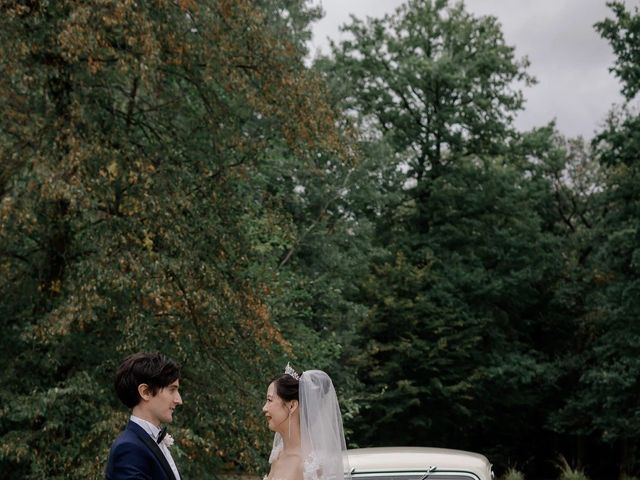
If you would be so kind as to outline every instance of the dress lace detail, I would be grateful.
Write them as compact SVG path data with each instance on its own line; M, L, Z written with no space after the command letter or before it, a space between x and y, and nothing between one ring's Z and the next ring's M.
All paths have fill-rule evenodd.
M303 469L303 480L320 480L320 471L321 467L319 462L316 456L312 453L305 458Z

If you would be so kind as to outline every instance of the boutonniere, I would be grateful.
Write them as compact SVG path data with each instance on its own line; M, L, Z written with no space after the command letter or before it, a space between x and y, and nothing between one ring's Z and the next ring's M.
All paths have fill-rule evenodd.
M162 428L158 434L157 440L156 440L159 445L162 444L166 446L167 448L170 447L174 444L174 440L172 436L171 435L167 433L167 430L165 426L164 428Z
M162 441L162 445L163 443L167 448L171 447L174 443L174 441L173 437L169 434L167 433Z

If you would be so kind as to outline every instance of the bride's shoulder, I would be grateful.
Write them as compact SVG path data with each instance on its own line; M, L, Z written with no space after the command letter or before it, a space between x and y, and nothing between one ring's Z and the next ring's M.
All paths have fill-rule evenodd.
M278 457L272 464L271 471L268 477L268 480L302 480L303 476L303 463L301 453L298 449L291 451L280 451Z
M273 461L271 462L273 467L282 467L289 464L302 461L301 451L298 449L294 450L289 451L283 450L278 451Z
M298 449L293 451L286 452L284 451L280 452L277 462L278 463L277 468L280 470L288 472L293 472L302 471L303 464L301 452Z

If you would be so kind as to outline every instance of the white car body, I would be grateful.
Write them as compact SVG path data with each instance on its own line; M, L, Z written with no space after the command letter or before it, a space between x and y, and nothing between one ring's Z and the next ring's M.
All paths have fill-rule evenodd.
M349 466L353 480L492 480L493 476L491 465L487 458L483 455L467 451L437 448L415 447L382 447L376 448L352 449L347 451Z

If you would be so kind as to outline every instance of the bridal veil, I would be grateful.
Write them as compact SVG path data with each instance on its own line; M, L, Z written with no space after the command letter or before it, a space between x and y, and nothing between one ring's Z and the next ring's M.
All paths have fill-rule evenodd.
M304 463L304 480L349 480L350 474L346 454L346 446L341 415L336 393L331 378L324 372L317 369L303 372L299 380L299 399L301 450ZM276 432L273 448L269 461L273 462L277 457L282 446L282 438Z

